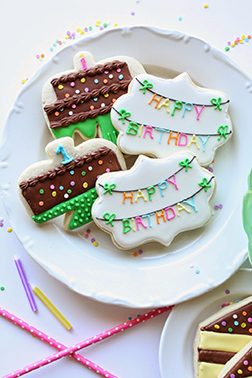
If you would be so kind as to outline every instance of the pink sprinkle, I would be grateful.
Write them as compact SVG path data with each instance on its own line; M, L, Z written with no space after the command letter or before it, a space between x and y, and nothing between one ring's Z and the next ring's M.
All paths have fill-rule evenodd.
M72 87L76 86L75 85L75 82L71 82L70 85Z
M73 103L72 108L76 108L76 105L74 104Z
M72 34L73 38L75 36L75 32L73 32Z
M101 26L100 29L101 30L105 29Z
M240 39L241 38L237 37L236 40L239 41Z
M50 189L55 189L55 186L54 185L50 185Z
M246 360L242 363L246 366L248 365L248 361Z
M106 172L110 172L110 169L108 168L106 168Z
M88 90L90 89L86 87L84 90L86 92L90 91Z
M83 235L86 237L84 238L88 238L88 234Z
M39 57L38 53L36 56L37 60Z
M252 322L252 318L250 316L248 319L249 324L250 323Z
M121 72L121 69L119 68L118 67L117 72Z
M108 71L104 71L104 74L108 74L110 72Z

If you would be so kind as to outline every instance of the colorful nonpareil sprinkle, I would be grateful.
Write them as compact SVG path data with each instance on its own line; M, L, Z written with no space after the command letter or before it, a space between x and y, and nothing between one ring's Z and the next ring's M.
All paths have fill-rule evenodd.
M197 269L195 272L197 274L201 273L199 272L201 271Z
M215 205L214 208L216 210L224 208L223 207L223 205L221 204L217 205Z
M38 297L46 306L60 322L64 325L67 330L69 330L73 327L71 325L56 308L49 300L41 291L38 287L34 287L33 291Z
M4 291L5 289L4 285L3 287L2 285L0 288L1 291Z
M20 278L22 283L27 297L31 307L32 311L37 311L37 307L32 294L30 287L28 282L24 271L20 259L14 259Z
M251 35L248 35L247 37L244 35L240 36L242 37L238 37L232 42L228 41L227 44L228 46L225 47L225 51L229 51L230 50L230 46L234 48L235 46L239 44L243 44L245 42L249 42L250 38L251 40Z
M10 232L8 233L12 232L12 228L10 226L7 230L7 232Z

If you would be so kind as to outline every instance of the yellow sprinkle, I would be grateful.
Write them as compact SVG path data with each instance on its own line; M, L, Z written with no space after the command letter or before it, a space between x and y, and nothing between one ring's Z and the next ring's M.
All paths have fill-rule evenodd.
M10 232L8 233L12 232L12 228L9 228L8 227L7 232Z
M238 374L242 374L244 372L240 369L238 369L237 372Z
M99 24L95 24L96 27L99 27L101 25Z
M114 27L117 27L119 25L116 23L115 22Z
M102 21L98 20L96 22L97 24L101 24L99 23Z
M78 33L80 30L80 28L78 26L76 30Z
M98 244L95 240L95 242L93 242L93 244L96 248L98 245Z
M242 323L241 326L242 328L246 328L246 323Z
M69 39L69 35L68 35L64 37L66 38L64 39Z
M83 185L84 188L87 188L88 187L88 183L86 182L84 182Z
M245 35L242 35L242 39L244 40L245 39Z
M35 287L33 290L33 291L38 297L46 306L60 322L64 325L67 330L69 330L73 327L71 325L62 315L56 308L48 299L40 290L39 288Z
M21 83L22 82L23 85L26 81L26 79L22 79Z
M39 57L39 60L42 61L42 57Z
M234 47L235 45L235 43L233 41L231 44L231 47Z
M85 30L81 29L80 34L83 35L84 33L84 31Z
M208 8L208 4L204 4L204 8Z
M239 43L244 43L244 41L243 40L239 40Z
M53 198L54 197L57 195L56 191L53 191L52 194Z
M104 96L105 98L109 97L109 94L105 94Z
M84 54L82 52L80 55L80 58L83 58L84 56Z
M81 80L81 83L85 83L86 79L85 81L85 78L81 78L80 82Z
M217 324L215 324L214 327L216 329L220 329L220 326Z

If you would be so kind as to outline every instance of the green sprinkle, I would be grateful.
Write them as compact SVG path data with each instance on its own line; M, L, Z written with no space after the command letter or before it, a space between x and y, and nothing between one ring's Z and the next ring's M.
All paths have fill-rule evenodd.
M85 170L84 172L83 170L81 173L82 176L85 176L86 174Z
M231 49L229 47L225 47L225 51L229 51Z
M234 330L232 328L228 328L228 331L231 332Z
M5 289L4 286L1 286L0 289L2 291Z
M44 194L44 190L42 189L41 188L39 192L41 193L39 194Z

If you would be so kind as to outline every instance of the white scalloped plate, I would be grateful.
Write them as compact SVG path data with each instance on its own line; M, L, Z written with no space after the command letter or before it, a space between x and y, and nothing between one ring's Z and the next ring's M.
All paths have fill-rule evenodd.
M134 307L152 307L181 302L204 293L225 281L240 267L247 257L247 239L242 226L242 197L246 190L246 182L251 164L251 154L250 139L246 136L251 130L250 116L252 84L250 78L244 73L222 53L201 40L177 32L161 30L150 27L132 27L128 28L118 28L87 37L61 50L30 79L18 96L7 120L0 152L1 194L14 231L30 256L53 276L77 292L100 301ZM122 252L113 245L109 236L96 228L92 222L89 226L91 232L88 240L84 236L87 226L71 233L64 231L61 218L40 226L34 223L27 215L18 197L17 190L17 177L30 164L45 158L44 147L52 138L45 125L41 105L41 90L46 79L54 74L71 68L73 56L80 50L89 50L97 60L110 56L127 55L134 57L144 65L147 72L168 78L184 71L188 73L196 84L225 92L231 100L230 111L234 126L234 135L230 142L217 152L214 170L217 181L217 192L212 206L222 203L223 209L217 211L208 225L200 229L178 235L168 249L154 242L142 247L143 253L135 257L134 251ZM96 249L91 242L93 236L99 245Z
M166 322L162 332L159 350L159 361L161 376L162 378L179 377L194 378L193 365L193 344L198 324L221 309L222 304L244 299L252 294L251 286L252 278L252 269L241 269L230 279L216 289L200 297L184 303L180 304L173 309Z

